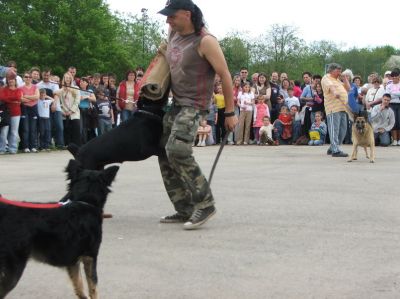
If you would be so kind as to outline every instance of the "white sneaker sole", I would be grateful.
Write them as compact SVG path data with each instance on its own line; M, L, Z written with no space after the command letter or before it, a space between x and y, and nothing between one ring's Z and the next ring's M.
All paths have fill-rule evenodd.
M189 222L189 221L184 223L183 228L186 230L193 230L198 228L206 222L213 216L216 214L216 208L212 213L208 215L205 219L195 224L191 223L193 222Z

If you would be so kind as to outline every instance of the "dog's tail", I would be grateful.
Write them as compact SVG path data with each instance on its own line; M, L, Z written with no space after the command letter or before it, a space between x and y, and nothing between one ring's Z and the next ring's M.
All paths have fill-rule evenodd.
M67 150L72 154L75 159L77 158L77 153L78 155L79 148L76 144L72 143L71 143L67 146Z

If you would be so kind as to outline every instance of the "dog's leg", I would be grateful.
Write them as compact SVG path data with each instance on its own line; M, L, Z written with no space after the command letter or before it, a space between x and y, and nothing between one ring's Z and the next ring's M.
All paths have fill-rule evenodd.
M366 145L364 148L367 160L368 159L370 159L370 155L369 157L368 152ZM372 154L371 153L371 155L372 155Z
M8 293L13 289L14 289L21 277L25 268L28 257L20 256L21 260L17 261L18 260L9 258L8 262L9 266L0 265L0 299L5 298Z
M353 160L357 160L357 148L358 146L356 142L353 142L352 150L352 154L349 160L348 161L348 162L352 162Z
M91 299L98 299L97 284L98 279L97 276L97 262L96 258L86 256L82 258L83 263L86 276L87 283L88 285L89 295Z
M373 144L371 144L370 149L370 163L374 163L375 159L375 145Z
M80 262L79 262L72 266L68 266L67 269L68 273L73 285L75 293L80 299L89 299L85 294L83 289L83 285L82 278L80 271Z

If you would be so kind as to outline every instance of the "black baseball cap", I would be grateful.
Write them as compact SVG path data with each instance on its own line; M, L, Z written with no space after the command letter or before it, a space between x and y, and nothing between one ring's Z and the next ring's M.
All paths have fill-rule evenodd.
M185 10L193 12L194 10L194 3L190 0L168 0L166 3L165 8L157 12L163 15L168 16L174 15L178 10Z

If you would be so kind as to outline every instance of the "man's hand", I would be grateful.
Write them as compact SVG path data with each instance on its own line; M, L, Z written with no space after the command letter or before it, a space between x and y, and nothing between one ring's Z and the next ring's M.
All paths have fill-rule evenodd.
M378 131L380 133L384 133L385 131L385 129L383 128L379 128Z
M235 116L225 117L225 126L226 128L229 132L233 132L238 122L238 119L236 115Z

